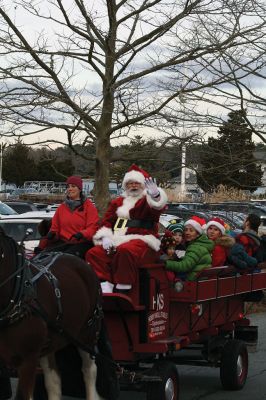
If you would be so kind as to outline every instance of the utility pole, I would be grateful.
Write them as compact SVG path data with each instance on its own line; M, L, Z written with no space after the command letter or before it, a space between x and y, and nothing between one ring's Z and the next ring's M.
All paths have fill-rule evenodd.
M186 143L185 138L186 140L185 121L185 101L184 95L181 94L179 97L181 103L183 107L183 117L182 134L182 138L181 157L181 183L180 188L182 201L184 197L186 192Z

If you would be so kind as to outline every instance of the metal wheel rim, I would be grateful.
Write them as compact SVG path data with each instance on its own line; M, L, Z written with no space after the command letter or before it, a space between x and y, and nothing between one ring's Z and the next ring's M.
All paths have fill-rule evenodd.
M243 374L244 370L244 361L242 355L239 355L237 361L237 374L239 378L241 378Z
M165 385L165 400L175 400L175 386L174 382L172 378L168 378Z

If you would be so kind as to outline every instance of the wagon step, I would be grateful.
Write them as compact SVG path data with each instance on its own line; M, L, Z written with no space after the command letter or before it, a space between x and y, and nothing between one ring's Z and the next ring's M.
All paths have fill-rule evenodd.
M160 382L163 380L160 376L145 374L141 372L130 371L122 367L120 367L120 369L118 373L119 382L125 384L129 383L133 384L143 382Z

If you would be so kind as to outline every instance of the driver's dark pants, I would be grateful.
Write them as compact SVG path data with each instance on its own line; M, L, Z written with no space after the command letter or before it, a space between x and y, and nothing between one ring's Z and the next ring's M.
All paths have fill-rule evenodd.
M60 240L60 241L53 242L52 244L48 246L43 250L41 251L46 252L59 252L76 255L77 256L85 260L85 256L87 252L93 245L92 241L85 241L70 243L72 242L65 242Z

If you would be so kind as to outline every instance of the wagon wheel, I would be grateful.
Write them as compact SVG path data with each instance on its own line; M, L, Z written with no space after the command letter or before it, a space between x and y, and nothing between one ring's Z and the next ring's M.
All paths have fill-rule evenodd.
M247 350L246 345L243 341L234 339L227 342L223 349L221 360L220 372L220 376L221 382L225 390L238 390L242 389L245 384L247 378L248 370L248 354Z
M178 371L176 366L173 362L165 361L158 361L153 368L153 375L161 377L162 380L159 382L153 382L148 385L147 390L147 395L146 400L179 400L179 380Z

